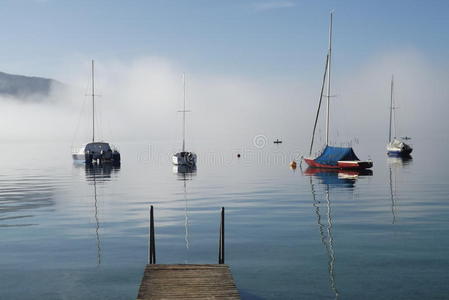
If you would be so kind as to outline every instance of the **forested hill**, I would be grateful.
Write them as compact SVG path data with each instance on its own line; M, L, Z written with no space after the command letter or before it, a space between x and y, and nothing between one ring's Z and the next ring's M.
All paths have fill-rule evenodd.
M64 88L64 84L58 81L51 79L39 77L33 77L20 75L16 75L0 72L0 97L5 96L5 97L16 98L20 100L29 101L45 101L52 91L53 90L60 89Z

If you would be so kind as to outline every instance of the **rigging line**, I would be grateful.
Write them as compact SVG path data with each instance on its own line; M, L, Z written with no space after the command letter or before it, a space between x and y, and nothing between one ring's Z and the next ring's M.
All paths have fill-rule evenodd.
M101 141L104 139L102 121L103 115L102 117L103 105L103 101L100 101L99 97L101 96L99 94L95 94L95 103L96 107L95 112L95 125L96 133L95 131L96 139L97 141ZM96 80L96 90L98 90L98 80Z
M328 68L327 77L328 77L327 84L327 93L326 97L327 99L326 104L327 102L326 109L326 146L330 144L329 140L330 122L330 108L331 86L331 64L332 42L332 37L333 15L333 9L330 13L329 39L328 58L328 65L327 63Z
M393 118L394 134L394 138L398 137L397 136L397 118L396 107L395 98L393 92L393 84L392 87L392 93L391 98L392 96L392 102ZM393 78L392 79L393 81Z
M314 140L316 128L319 116L319 114L322 102L323 95L326 79L328 67L329 59L329 52L326 57L325 70L322 83L319 101L319 103L315 120L313 131L310 148L309 155L313 154L312 153L312 151Z
M81 118L84 113L86 102L86 100L87 96L91 96L88 93L91 86L90 87L91 82L89 78L85 86L85 90L84 95L85 95L80 113L79 115L78 122L75 129L74 135L73 135L71 148L73 149L73 147L74 141L77 135L79 127L81 120ZM87 76L86 78L88 78Z
M106 126L105 125L106 129L107 130L105 130L108 137L111 141L114 141L115 139L114 140L112 134L110 118L106 117L105 119L107 120L105 120Z
M98 118L96 118L97 120L97 125L98 139L99 141L104 140L103 121L103 116L102 112L104 108L103 107L103 101L98 101L98 97L97 95L97 100L96 102L99 107L100 108L96 110Z
M396 138L398 137L397 132L399 131L398 128L398 124L397 109L400 108L396 106L396 103L395 98L396 98L393 93L393 76L392 79L392 90L391 94L392 100L391 99L392 103L393 118L394 136L394 138Z
M84 112L86 100L86 98L85 96L82 106L81 111L80 111L76 127L75 126L75 131L72 138L71 147L73 151L74 143L74 142L76 138L78 131L82 116Z

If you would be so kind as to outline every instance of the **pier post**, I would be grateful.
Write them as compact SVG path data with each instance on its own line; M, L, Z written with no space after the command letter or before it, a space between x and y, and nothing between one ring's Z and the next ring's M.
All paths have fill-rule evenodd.
M220 232L219 243L219 254L218 263L220 264L224 264L225 256L225 226L224 219L225 215L225 211L224 207L222 207L221 212Z
M156 259L155 240L154 221L153 207L151 204L150 211L150 236L149 255L149 264L156 264Z

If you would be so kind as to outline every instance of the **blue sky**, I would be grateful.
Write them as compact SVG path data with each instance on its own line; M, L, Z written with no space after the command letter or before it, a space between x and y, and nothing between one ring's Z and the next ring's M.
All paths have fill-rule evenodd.
M109 1L1 0L0 14L2 45L0 52L1 71L66 79L64 65L68 62L78 63L86 59L131 61L136 58L148 56L163 57L178 64L187 70L207 74L232 74L237 76L279 78L318 76L321 72L327 41L328 11L335 9L335 64L338 71L347 72L377 55L388 52L399 52L403 49L413 49L437 65L447 65L446 55L449 44L449 1L343 1L237 0L220 1L202 0L180 1Z

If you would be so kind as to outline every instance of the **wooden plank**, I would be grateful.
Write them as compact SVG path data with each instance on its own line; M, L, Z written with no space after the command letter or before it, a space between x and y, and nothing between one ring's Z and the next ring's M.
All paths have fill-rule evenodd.
M223 264L209 264L199 265L185 264L172 265L152 264L146 266L137 298L137 300L155 299L241 299L235 284L228 266Z

